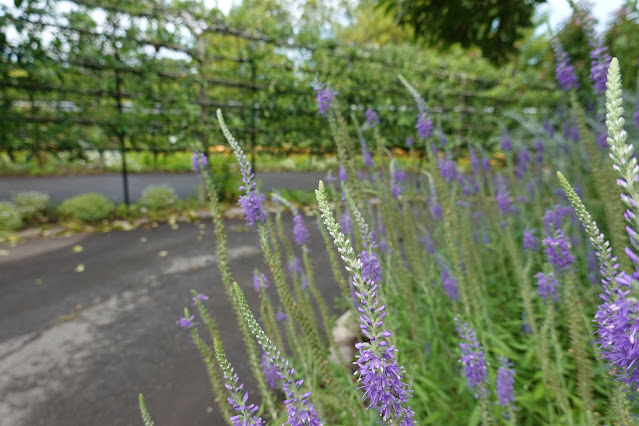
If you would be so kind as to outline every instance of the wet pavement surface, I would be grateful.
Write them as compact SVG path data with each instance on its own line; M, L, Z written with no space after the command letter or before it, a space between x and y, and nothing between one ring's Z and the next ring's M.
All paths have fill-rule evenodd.
M178 230L164 224L156 228L26 241L12 248L3 245L0 260L0 394L0 426L142 425L137 403L138 392L144 393L150 411L157 425L224 425L214 399L204 365L188 334L176 325L176 320L191 301L190 290L195 289L209 295L206 304L218 323L228 356L250 392L254 388L238 327L217 270L213 226L207 221L200 223L180 224ZM241 220L226 220L231 267L234 277L245 291L250 304L257 309L259 299L252 286L253 268L268 272L259 248L256 229L247 228ZM317 285L331 307L338 294L322 240L312 218L307 218ZM291 228L290 217L285 217L285 226Z

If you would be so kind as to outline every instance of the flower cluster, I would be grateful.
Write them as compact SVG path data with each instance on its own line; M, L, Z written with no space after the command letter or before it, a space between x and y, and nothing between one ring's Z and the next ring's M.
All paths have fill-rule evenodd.
M314 84L313 88L316 92L316 99L320 115L325 115L330 108L332 100L336 93L333 89L327 88L326 83L320 83L316 81Z
M197 173L199 173L201 169L202 170L208 168L208 161L206 156L201 152L197 150L191 154L191 159L193 170Z
M512 367L513 365L508 358L504 356L500 356L499 360L500 362L500 366L497 373L496 384L496 391L499 405L506 407L514 402L514 381L515 371Z
M467 323L462 324L460 320L455 318L459 335L462 340L459 344L461 351L461 356L460 361L463 366L468 385L475 391L475 398L484 398L486 395L486 386L488 378L487 366L483 350L477 339L475 332Z
M567 92L573 89L577 89L579 85L576 74L573 67L570 63L568 56L560 42L556 37L552 41L552 45L555 56L556 68L556 77L561 89Z
M253 285L256 292L260 292L263 289L267 289L269 286L268 280L265 274L260 272L256 269L255 268L253 275Z
M509 152L513 150L513 142L508 132L504 131L502 134L501 143L502 150L506 152Z
M391 193L394 198L398 199L406 189L404 183L407 178L407 174L399 167L395 166L392 170L391 177Z
M383 422L404 425L413 425L413 411L406 405L411 393L407 384L402 381L404 369L398 365L395 356L396 348L387 341L392 332L383 329L383 319L386 314L385 305L381 305L377 296L377 284L363 278L361 259L357 258L350 242L340 230L339 224L335 221L327 200L323 182L321 180L319 187L316 191L316 195L323 220L345 264L346 270L352 274L355 293L361 304L358 308L361 322L360 327L364 335L369 341L356 344L359 354L355 356L358 369L356 373L365 399L369 402L369 409L377 409ZM362 215L357 213L358 219Z
M511 195L506 182L503 176L499 175L497 179L496 186L496 199L498 208L502 215L506 216L518 212L513 203L511 199Z
M185 315L180 317L177 322L177 324L185 330L187 330L195 326L194 317L194 315L189 315L185 314Z
M537 229L533 229L525 228L523 236L523 248L528 251L535 252L538 250L539 239L535 235Z
M269 362L268 358L267 353L263 351L262 356L261 366L266 380L267 385L272 389L276 389L279 378L278 373L277 375L277 370L274 365Z
M310 398L311 392L305 390L304 380L297 378L295 370L268 337L257 322L250 309L242 291L237 284L234 284L235 294L242 314L249 328L266 354L266 362L275 368L285 395L284 403L287 409L287 413L288 419L286 423L291 426L300 426L304 425L315 426L323 425Z
M378 115L375 111L371 109L367 109L365 113L366 117L366 119L370 127L373 127L380 124L380 120Z
M442 286L444 290L449 298L455 301L459 301L459 293L457 283L457 279L453 276L451 274L447 267L440 261L440 273Z
M257 222L266 222L266 211L264 207L265 196L256 189L256 181L249 162L238 142L234 139L224 121L221 111L218 109L217 114L218 120L225 136L232 148L235 154L241 170L243 185L239 188L246 193L239 197L238 203L243 209L247 223L252 226Z
M571 250L571 243L565 234L562 229L557 229L552 236L550 235L543 239L542 243L544 247L544 252L546 255L547 261L552 265L560 269L565 270L569 269L572 264L576 262L576 260Z
M595 27L596 21L588 9L585 3L578 1L575 5L575 12L581 23L588 39L591 50L590 51L591 64L590 73L590 78L593 85L594 93L601 94L606 91L606 86L608 69L611 61L611 57L605 44L602 35L597 33Z
M364 140L362 140L361 145L361 154L362 160L364 164L367 168L370 168L374 167L374 160L373 156Z
M427 139L433 135L433 125L432 120L428 114L428 110L424 107L419 110L416 127L417 134L420 139Z
M216 358L223 372L225 382L225 386L228 390L230 394L228 401L237 414L233 415L229 419L234 426L261 426L263 423L261 417L254 416L260 408L254 404L247 404L248 400L248 392L244 392L244 384L239 382L238 376L226 358L219 340L214 341Z
M301 246L305 244L309 244L310 238L301 213L297 212L293 217L293 232L295 241L298 246Z
M554 301L558 302L559 300L557 292L558 283L554 274L555 273L551 271L546 274L539 272L533 276L537 279L538 293L543 300L547 300L551 294L554 300Z

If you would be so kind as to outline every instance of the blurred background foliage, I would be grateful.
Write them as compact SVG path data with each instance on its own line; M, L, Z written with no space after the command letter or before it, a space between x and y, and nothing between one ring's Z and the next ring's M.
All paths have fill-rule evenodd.
M462 20L459 25L475 23L476 28L459 29L443 19L427 38L429 22L410 19L410 14L436 7L437 1L405 2L365 0L244 0L236 3L226 14L202 0L105 0L16 0L0 7L0 146L6 162L17 161L26 150L28 160L43 163L62 152L69 159L84 159L89 151L102 153L107 150L149 151L155 155L188 149L197 144L207 149L221 143L215 128L214 109L223 108L232 130L252 152L258 146L261 152L323 154L333 152L333 144L314 104L313 81L325 82L336 90L346 118L352 115L362 122L366 108L378 110L382 120L381 134L390 148L405 146L405 137L414 137L415 110L396 77L402 73L424 96L437 124L456 146L481 143L489 150L509 122L503 120L505 110L542 117L553 114L558 101L544 15L532 13L539 1L527 1L514 8L492 8L492 2L475 3L477 20ZM628 89L636 85L636 54L632 53L638 30L636 1L627 1L605 34L612 53L634 63L621 65ZM588 47L578 23L570 19L558 33L574 62L588 61ZM459 0L450 4L452 18L468 8L468 2ZM495 41L495 32L477 27L488 21L503 40Z

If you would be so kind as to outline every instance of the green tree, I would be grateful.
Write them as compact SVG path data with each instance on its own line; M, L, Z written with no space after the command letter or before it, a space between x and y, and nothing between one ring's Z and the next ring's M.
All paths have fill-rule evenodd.
M412 29L415 38L421 38L429 44L442 48L447 48L456 43L465 48L476 46L480 48L484 57L495 63L504 63L516 50L516 43L522 36L522 30L531 26L535 8L546 0L525 0L517 1L481 0L379 0L379 6L394 17L397 22Z

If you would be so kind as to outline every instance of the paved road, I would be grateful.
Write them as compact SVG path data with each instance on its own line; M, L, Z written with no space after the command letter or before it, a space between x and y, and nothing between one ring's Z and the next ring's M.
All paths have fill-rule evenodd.
M14 194L24 191L35 190L48 193L53 201L60 201L78 194L89 192L95 192L102 193L116 202L123 203L123 185L121 176L116 174L98 175L51 176L45 177L0 177L0 200L10 200ZM140 196L143 190L150 185L167 185L173 187L180 198L187 198L196 194L196 189L200 181L199 175L192 173L179 173L173 174L157 173L129 175L129 189L131 201L136 201ZM275 188L312 190L317 188L318 180L326 178L326 173L320 172L266 172L257 174L257 178L262 181L262 189L267 192Z
M218 275L214 255L214 240L210 223L203 229L197 224L180 224L176 231L165 225L149 230L73 236L68 238L31 240L12 248L0 247L4 252L0 259L0 385L0 426L66 426L141 425L137 405L137 392L144 393L157 425L222 425L203 364L187 333L178 328L175 321L190 301L189 289L197 289L211 296L206 303L218 322L226 348L240 376L250 390L254 389L238 328ZM232 271L254 308L258 300L251 283L253 268L265 269L257 244L256 229L247 229L242 221L227 221ZM330 304L338 294L317 228L309 225L317 282ZM73 251L75 244L84 247L81 252ZM83 265L85 270L78 272L78 265Z

